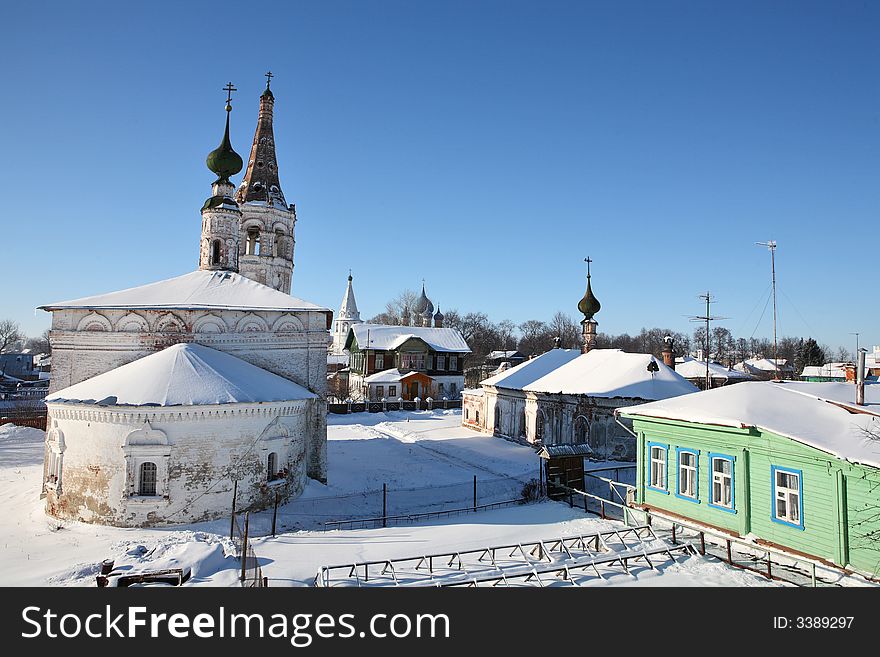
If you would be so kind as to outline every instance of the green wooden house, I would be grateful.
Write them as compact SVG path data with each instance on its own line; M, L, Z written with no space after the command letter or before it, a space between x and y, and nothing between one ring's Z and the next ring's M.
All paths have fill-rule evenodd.
M636 505L817 559L876 578L880 577L880 385L866 385L866 405L855 406L855 384L839 383L751 382L621 409L618 414L632 420L637 437Z

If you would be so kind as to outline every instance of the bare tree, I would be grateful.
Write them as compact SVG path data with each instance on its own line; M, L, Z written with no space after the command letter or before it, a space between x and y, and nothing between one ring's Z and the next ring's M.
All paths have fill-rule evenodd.
M553 335L551 329L543 322L539 320L527 320L519 325L519 329L521 336L517 347L520 352L527 355L537 355L545 352L553 346L552 341Z
M30 349L33 354L51 354L51 345L49 339L49 329L47 329L42 332L40 336L28 339L25 344L26 348Z
M397 325L409 325L412 313L419 295L411 289L406 289L401 292L393 299L386 303L385 311L377 315L369 320L370 323L378 324Z
M505 319L497 324L497 331L500 342L501 349L506 351L513 349L516 344L515 336L516 324L509 319Z
M0 321L0 353L6 353L18 349L20 343L25 337L21 331L19 324L10 319Z
M561 339L560 347L567 349L578 348L580 341L580 332L577 326L569 315L561 311L557 311L551 320L548 325L555 338L558 337Z

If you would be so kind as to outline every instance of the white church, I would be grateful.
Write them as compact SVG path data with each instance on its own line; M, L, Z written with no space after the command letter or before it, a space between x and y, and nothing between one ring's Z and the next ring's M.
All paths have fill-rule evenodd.
M125 290L40 306L52 314L53 378L47 399L48 415L43 492L48 513L56 517L123 526L142 526L207 520L230 513L235 489L237 508L259 508L300 495L308 478L326 481L326 360L332 311L291 296L296 211L281 192L273 133L274 97L268 83L260 98L259 118L244 178L237 190L229 179L244 167L229 140L232 84L227 87L226 128L221 145L207 156L207 166L217 177L201 211L202 227L198 271Z

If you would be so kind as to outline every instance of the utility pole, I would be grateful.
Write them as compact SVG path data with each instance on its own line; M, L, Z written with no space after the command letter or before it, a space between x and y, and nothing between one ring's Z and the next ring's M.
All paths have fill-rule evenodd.
M705 301L706 305L706 311L704 316L694 316L690 317L690 321L705 321L705 329L706 333L704 358L705 358L706 371L705 390L711 389L711 378L709 364L710 338L710 321L725 319L728 317L712 316L710 312L710 305L715 300L708 290L704 295L699 295L699 298Z
M775 251L777 247L777 243L773 239L766 242L756 242L756 245L765 246L769 249L771 256L772 288L774 315L774 363L776 380L780 380L779 372L777 330L777 310L776 287L775 262Z
M850 335L855 335L856 337L856 349L855 354L856 358L854 360L858 360L859 348L859 339L860 333L858 332L851 332Z

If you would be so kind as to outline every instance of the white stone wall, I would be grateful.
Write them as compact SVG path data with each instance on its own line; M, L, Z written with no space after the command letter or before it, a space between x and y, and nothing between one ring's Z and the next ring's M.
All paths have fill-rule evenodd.
M551 395L543 393L516 391L486 387L484 391L483 403L485 418L481 415L481 423L487 433L491 433L520 442L534 443L537 439L539 418L543 417L543 443L548 445L557 444L571 444L575 442L575 421L580 415L586 419L588 428L587 442L598 459L635 460L635 438L614 420L614 409L646 402L651 400L621 399L608 399L574 395ZM501 410L500 425L496 424L496 407ZM524 411L526 430L523 436L521 425Z
M288 313L275 312L213 311L109 310L64 309L54 311L50 338L53 348L53 372L49 394L181 342L194 342L229 353L250 363L300 384L318 395L320 399L316 407L324 407L327 391L326 356L329 339L324 313L307 311ZM317 411L311 423L309 446L309 476L326 482L326 417Z
M286 501L299 495L305 485L308 467L308 439L317 402L311 400L254 404L236 404L169 409L137 409L105 408L81 404L49 404L50 419L46 448L60 454L59 479L47 484L46 511L59 518L123 526L138 526L195 522L229 515L232 503L233 480L238 480L237 509L264 508L273 503L276 489ZM146 460L158 464L157 496L138 495L139 464ZM278 468L288 470L284 480L267 485L268 454L273 451L278 455Z

